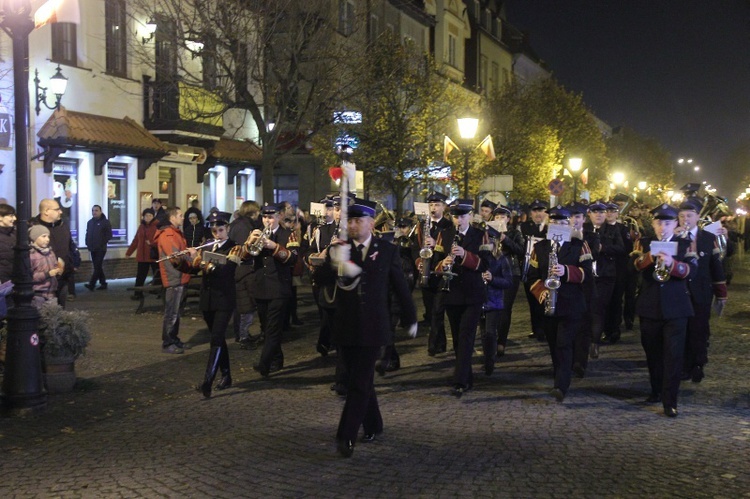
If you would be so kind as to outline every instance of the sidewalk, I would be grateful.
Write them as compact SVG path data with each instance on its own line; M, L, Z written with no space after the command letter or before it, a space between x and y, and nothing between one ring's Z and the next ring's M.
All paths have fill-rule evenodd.
M196 346L182 355L162 355L160 303L152 296L146 300L147 313L138 316L126 290L133 280L112 281L107 291L90 292L79 285L78 298L70 307L90 311L95 335L88 354L77 362L79 381L74 393L49 397L47 412L37 417L0 419L0 494L4 497L477 497L750 497L750 338L749 259L737 263L725 317L713 320L709 364L702 384L683 383L677 419L663 417L660 405L643 405L649 382L638 332L626 332L618 345L602 347L601 358L591 362L585 379L575 379L564 403L559 405L547 393L552 385L550 360L546 345L528 339L528 310L521 290L517 300L508 350L490 379L478 374L474 390L458 400L449 395L448 382L453 366L453 355L427 356L425 331L413 340L400 331L401 370L375 379L386 432L372 444L358 444L351 460L336 455L334 437L342 403L330 390L336 357L321 358L315 351L317 313L308 287L300 292L300 317L306 324L285 334L285 369L264 380L251 369L260 352L240 350L228 332L234 386L206 401L193 388L202 377L208 352L208 333L192 299L181 323L181 338ZM477 358L474 372L482 372Z

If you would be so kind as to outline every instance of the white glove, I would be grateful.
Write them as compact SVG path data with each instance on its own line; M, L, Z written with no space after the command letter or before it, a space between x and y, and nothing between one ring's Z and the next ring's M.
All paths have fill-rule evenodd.
M408 333L411 338L415 338L417 335L418 327L418 323L414 322L416 323L411 324L408 329Z
M342 245L337 245L329 247L329 251L331 259L335 266L337 266L341 263L348 262L351 258L350 254L351 248L347 243Z
M341 275L350 278L354 278L358 276L358 275L362 273L362 268L358 266L352 262L347 260L339 263L337 268L341 269ZM349 249L347 246L347 250Z

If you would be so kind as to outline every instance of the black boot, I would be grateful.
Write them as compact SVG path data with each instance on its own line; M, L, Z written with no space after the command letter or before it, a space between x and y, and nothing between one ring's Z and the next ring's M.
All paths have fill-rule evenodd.
M232 387L232 380L230 370L228 353L226 348L222 348L222 351L220 355L220 368L222 376L221 380L217 383L216 388L217 390L221 390Z
M204 382L196 388L202 393L205 398L210 398L213 384L218 368L221 355L223 348L221 347L212 347L209 355Z

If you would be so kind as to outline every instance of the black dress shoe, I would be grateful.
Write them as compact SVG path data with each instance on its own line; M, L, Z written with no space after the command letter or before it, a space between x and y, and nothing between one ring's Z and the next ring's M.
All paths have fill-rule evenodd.
M196 386L196 390L202 393L205 399L206 398L210 398L211 396L211 390L212 390L210 381L207 380L202 383L201 384Z
M428 349L428 356L433 357L436 355L436 351L433 349Z
M95 290L95 286L91 284L84 284L84 287L90 290L90 291L94 291Z
M269 369L264 367L259 364L257 364L253 366L254 370L264 377L268 377L269 375Z
M354 442L351 440L339 440L338 442L337 449L339 453L342 457L348 458L352 456L354 447Z
M558 388L554 388L550 391L550 395L554 397L557 401L558 402L563 402L565 395L563 391Z
M400 369L400 362L390 362L385 368L386 373L387 372L391 372L396 371Z
M96 289L101 290L107 290L108 286L106 283L104 284L102 284Z
M451 394L457 398L461 398L468 390L469 392L469 388L462 385L455 385L451 391Z
M316 351L323 357L327 357L329 352L329 348L317 342L316 347Z
M661 395L656 393L652 393L646 398L645 402L650 404L657 403L661 401Z
M383 432L381 431L382 432L369 433L365 433L361 439L360 441L363 443L370 443L375 441L377 435L378 435Z
M579 378L584 378L585 374L585 370L580 363L575 363L572 368L573 373Z
M664 407L664 412L667 417L669 417L673 418L678 416L678 412L676 408L674 407Z
M227 375L223 376L221 380L217 383L216 387L216 390L223 390L231 387L232 385L232 380L231 376L227 374Z
M494 362L493 364L489 364L485 365L484 369L485 371L485 375L489 377L490 376L493 374L495 367Z
M386 372L386 369L383 364L384 363L379 360L378 360L375 365L375 370L380 376L384 376Z
M701 382L704 377L704 373L701 365L695 365L691 371L691 378L692 382L697 383Z

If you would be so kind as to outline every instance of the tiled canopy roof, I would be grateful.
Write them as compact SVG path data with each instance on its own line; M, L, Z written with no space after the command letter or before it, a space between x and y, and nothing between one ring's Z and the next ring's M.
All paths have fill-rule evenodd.
M62 107L56 110L38 132L40 146L59 146L73 148L106 149L132 155L147 154L153 156L167 154L167 146L135 121L128 117L121 119L71 111Z
M262 157L262 152L261 148L251 141L245 141L222 138L207 152L218 162L239 163L247 163L260 164Z

